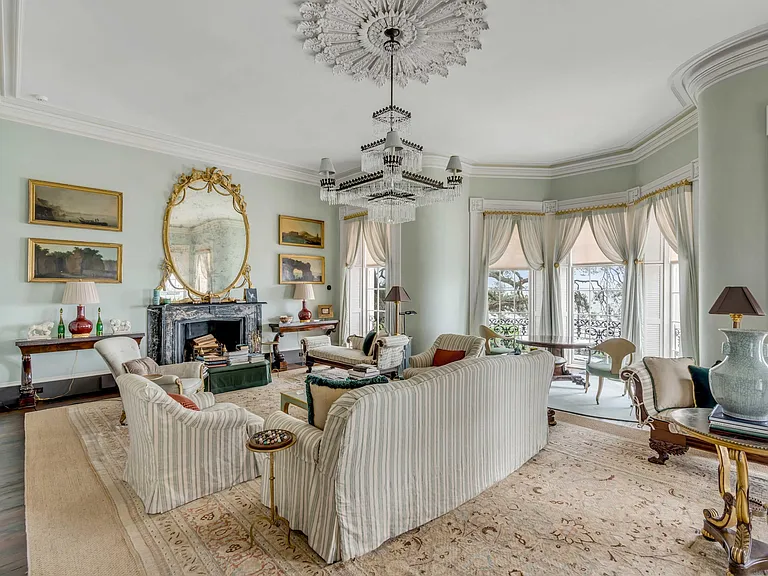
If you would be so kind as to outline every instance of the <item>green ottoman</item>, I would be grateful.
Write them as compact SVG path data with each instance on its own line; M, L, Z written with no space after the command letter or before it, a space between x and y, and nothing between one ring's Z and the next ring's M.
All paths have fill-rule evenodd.
M224 367L213 367L208 369L208 374L207 378L208 382L207 390L215 394L251 387L263 386L272 382L271 372L268 361L264 360L259 362L238 364Z

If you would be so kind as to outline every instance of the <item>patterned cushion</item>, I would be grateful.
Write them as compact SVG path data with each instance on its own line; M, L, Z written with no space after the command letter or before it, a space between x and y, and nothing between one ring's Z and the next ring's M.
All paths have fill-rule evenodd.
M145 357L134 360L123 363L123 367L127 373L142 375L154 374L159 373L159 366L152 358Z
M465 356L465 351L461 350L449 350L437 349L435 352L432 365L436 367L440 366L463 359Z
M308 423L322 430L325 428L328 412L332 404L348 391L371 384L388 382L387 378L382 376L355 380L351 379L345 380L330 380L320 375L309 374L305 379L308 410Z
M184 396L176 394L169 393L168 396L186 408L192 410L199 411L199 407L191 400Z

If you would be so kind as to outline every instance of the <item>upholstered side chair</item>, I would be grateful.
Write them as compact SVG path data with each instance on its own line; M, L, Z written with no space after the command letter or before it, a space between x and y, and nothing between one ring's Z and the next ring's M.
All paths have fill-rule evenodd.
M588 390L590 385L590 375L598 375L599 381L596 401L598 405L605 379L621 381L620 372L626 357L630 356L629 365L637 348L632 342L622 338L611 338L603 341L589 350L588 360L586 366L586 379L585 394ZM593 360L592 352L600 352L605 355L605 359ZM625 382L624 396L629 392L629 384Z
M130 441L124 479L141 499L148 514L161 513L206 495L221 491L260 475L264 458L245 449L246 439L263 429L264 419L232 403L217 403L211 392L199 392L188 397L200 410L189 409L169 396L165 391L145 377L133 374L125 374L118 377L117 381L127 418Z
M411 357L409 361L409 367L404 371L403 375L406 380L420 373L430 370L434 368L433 363L435 354L438 349L451 351L465 351L464 359L471 358L477 358L485 355L486 349L486 340L481 337L469 335L447 334L440 334L433 345L426 351Z
M204 375L204 364L200 362L186 362L182 363L157 366L156 373L146 376L165 391L189 396L203 389ZM141 359L141 354L138 344L132 338L124 337L113 337L95 342L94 347L104 360L115 380L120 376L128 372L123 366L126 362ZM125 418L125 412L121 417L121 424Z

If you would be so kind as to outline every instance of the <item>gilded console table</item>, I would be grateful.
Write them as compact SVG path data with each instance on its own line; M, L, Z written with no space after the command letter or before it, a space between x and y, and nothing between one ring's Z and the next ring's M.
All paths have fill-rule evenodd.
M747 455L764 457L768 455L768 442L742 436L723 435L709 429L708 417L712 410L704 408L686 408L674 410L665 416L677 431L713 445L717 452L719 464L719 491L724 503L722 515L712 508L703 510L704 520L701 535L706 539L720 543L728 555L729 564L728 575L739 576L757 573L768 569L768 544L753 539L750 506ZM732 491L731 478L731 460L735 460L736 474L735 496Z
M73 351L88 349L93 349L96 342L104 339L118 336L132 338L139 346L145 333L128 333L100 336L74 337L63 338L19 340L14 343L20 349L22 356L22 364L19 408L36 408L36 399L32 376L32 362L31 355L43 353Z
M270 330L275 333L272 363L272 369L280 369L285 360L282 354L279 350L279 340L284 334L288 333L319 330L323 330L327 336L336 331L339 321L337 320L315 320L304 322L276 323L269 323Z

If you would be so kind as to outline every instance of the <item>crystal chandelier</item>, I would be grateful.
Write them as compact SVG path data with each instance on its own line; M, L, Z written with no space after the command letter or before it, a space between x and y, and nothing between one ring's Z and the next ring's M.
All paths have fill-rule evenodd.
M445 182L421 175L423 147L407 139L410 134L411 113L394 105L394 83L395 57L402 46L398 40L401 32L397 27L390 27L383 32L388 39L382 46L389 56L390 105L372 114L374 141L361 147L361 168L365 175L337 183L335 179L335 169L330 158L322 158L320 169L321 200L333 205L337 204L356 206L367 210L369 220L391 224L397 224L415 220L416 208L439 202L454 200L460 196L462 189L461 162L458 156L450 156L446 170L449 174Z

